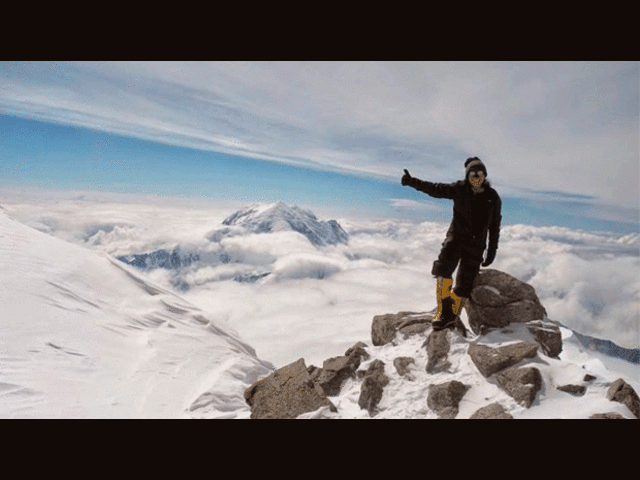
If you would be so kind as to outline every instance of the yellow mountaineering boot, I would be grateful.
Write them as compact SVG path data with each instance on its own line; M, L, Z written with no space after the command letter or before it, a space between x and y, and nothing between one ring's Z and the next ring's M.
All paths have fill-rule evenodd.
M444 281L445 280L442 276L437 278L436 292L437 306L437 310L434 316L433 322L440 321L442 314L442 299L447 295L446 291L443 287Z
M466 299L458 296L451 289L450 294L449 294L453 301L452 309L455 317L459 317L459 315L466 302Z
M454 293L452 287L454 281L450 278L439 278L437 285L438 310L432 323L433 329L437 331L446 328L454 326L456 322L460 324L460 329L463 330L465 328L459 320L459 316L465 304L467 299L460 297Z
M451 278L446 278L438 277L437 282L437 295L438 309L434 317L432 324L433 329L437 331L447 327L455 320L455 315L453 313L452 305L453 301L451 297L451 289L453 281Z

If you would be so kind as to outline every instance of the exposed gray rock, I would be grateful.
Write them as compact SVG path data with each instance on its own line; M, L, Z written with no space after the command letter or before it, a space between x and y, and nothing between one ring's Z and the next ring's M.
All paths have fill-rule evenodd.
M311 381L315 384L319 376L322 372L322 368L317 367L313 365L310 365L307 370L310 376Z
M536 356L539 344L531 342L522 342L506 345L496 348L491 347L474 342L469 345L467 352L478 369L486 378L491 375L516 364L526 358L532 358Z
M481 408L476 411L469 419L513 419L513 416L505 411L503 406L496 402L487 406Z
M413 323L406 325L401 325L398 329L399 334L405 339L409 337L414 335L418 335L424 333L430 326L430 322L420 322L418 323Z
M453 380L442 384L434 385L430 386L427 400L427 404L429 408L437 413L440 418L445 419L452 419L457 416L459 409L459 404L461 400L470 387L458 381Z
M588 418L590 419L626 419L626 418L618 413L610 412L612 413L597 414L593 414L593 415Z
M344 381L351 377L355 376L355 373L360 364L360 357L356 355L351 356L343 356L333 357L324 361L322 371L315 382L327 396L335 396L339 394Z
M562 351L562 336L559 326L551 322L543 320L535 320L526 323L527 328L534 338L540 345L544 354L553 358L557 358Z
M385 364L380 360L374 360L368 368L363 379L361 387L361 391L358 403L361 409L366 409L371 416L375 415L377 406L382 398L384 387L389 383L389 379L384 373L384 368Z
M474 280L474 285L469 299L465 306L468 317L470 327L477 334L482 334L493 328L501 328L513 322L528 322L546 318L546 312L532 286L504 272L493 269L482 269Z
M328 406L332 412L337 412L335 405L328 399L320 389L315 387L308 372L303 358L277 370L267 377L256 382L244 391L244 399L251 408L251 419L289 419L294 418L304 413L312 412L324 406Z
M450 350L450 342L448 332L448 330L442 330L438 331L431 331L424 343L423 346L426 347L428 358L428 362L426 366L426 372L432 374L446 371L451 365L448 359L448 354Z
M350 357L359 357L360 361L364 360L368 360L370 357L366 350L367 346L364 342L357 342L354 346L350 347L344 354L345 356Z
M403 311L396 314L389 314L374 316L372 323L371 331L372 341L374 346L379 346L384 345L393 341L397 335L398 331L402 330L404 336L424 332L431 324L434 316L430 313L423 313L407 312Z
M635 391L627 382L621 378L612 382L607 392L607 398L611 401L619 402L628 407L638 420L640 417L640 399Z
M411 357L396 357L393 362L397 372L401 376L409 376L410 372L409 365L415 364L415 359Z
M577 396L582 396L584 395L586 391L586 387L582 385L568 384L567 385L557 386L556 388L561 391L572 394L572 395Z
M534 367L522 367L514 366L501 371L496 377L497 384L517 402L527 408L531 406L542 386L542 377L539 370Z

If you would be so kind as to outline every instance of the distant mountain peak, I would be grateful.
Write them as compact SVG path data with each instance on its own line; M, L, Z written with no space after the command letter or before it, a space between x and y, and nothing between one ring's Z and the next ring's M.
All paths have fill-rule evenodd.
M348 244L348 235L336 220L320 221L313 212L295 205L288 205L281 201L269 204L252 204L242 208L225 219L222 224L228 226L236 226L241 227L253 233L266 233L291 230L305 235L312 244L319 246L332 245L340 243Z

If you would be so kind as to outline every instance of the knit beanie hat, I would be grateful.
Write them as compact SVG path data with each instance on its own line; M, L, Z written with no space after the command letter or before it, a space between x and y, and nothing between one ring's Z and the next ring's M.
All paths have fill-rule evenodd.
M487 175L487 171L485 166L483 162L477 157L471 157L466 160L464 164L465 168L465 178L467 178L471 169L475 167L480 167L480 169L484 172L485 178Z

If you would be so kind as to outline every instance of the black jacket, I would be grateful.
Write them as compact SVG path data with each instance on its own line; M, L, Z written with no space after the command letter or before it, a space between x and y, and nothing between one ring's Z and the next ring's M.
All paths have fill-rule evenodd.
M501 218L501 199L496 191L488 185L484 185L484 192L474 194L470 184L463 180L451 184L433 183L425 181L412 177L409 181L408 185L435 198L442 198L453 199L453 218L447 234L447 240L459 240L469 245L480 248L483 252L487 246L487 232L489 235L488 250L495 252L498 246Z

